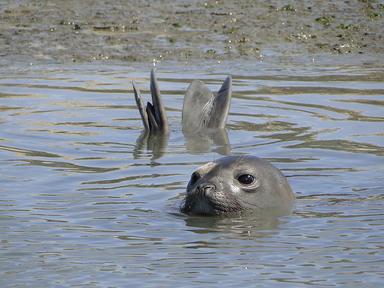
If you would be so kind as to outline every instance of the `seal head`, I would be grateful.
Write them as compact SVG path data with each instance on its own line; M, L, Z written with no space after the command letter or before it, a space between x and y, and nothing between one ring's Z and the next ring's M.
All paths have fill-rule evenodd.
M187 187L187 192L186 197L180 210L184 213L196 215L217 215L236 214L248 211L256 211L260 212L272 209L286 210L290 210L294 201L295 197L286 179L280 171L267 161L254 156L228 156L206 164L198 168L192 175Z

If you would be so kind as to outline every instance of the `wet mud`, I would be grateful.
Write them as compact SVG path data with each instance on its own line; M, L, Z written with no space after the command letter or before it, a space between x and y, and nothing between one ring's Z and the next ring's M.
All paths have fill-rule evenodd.
M384 50L384 5L381 1L359 0L335 1L256 1L250 0L220 1L113 1L109 0L77 1L2 0L0 6L0 52L2 63L12 61L40 61L77 62L101 60L108 61L112 60L133 62L152 61L188 61L210 59L219 61L231 59L260 59L271 56L309 56L321 54L330 55L348 54L353 55L369 55L381 60Z

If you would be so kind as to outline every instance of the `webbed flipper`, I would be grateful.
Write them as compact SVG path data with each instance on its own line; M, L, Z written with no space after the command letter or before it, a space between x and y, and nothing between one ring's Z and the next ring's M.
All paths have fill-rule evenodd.
M134 82L132 82L136 103L142 119L145 130L151 133L168 133L169 130L167 117L165 109L162 100L155 73L155 72L152 68L151 73L150 87L152 99L152 103L148 102L145 108L144 107L139 89L136 87Z
M232 81L230 76L228 76L217 94L213 94L204 83L198 80L194 80L188 88L185 95L184 99L182 115L182 123L184 131L195 131L207 128L217 128L221 129L225 127L226 121L228 115L230 104L232 88Z

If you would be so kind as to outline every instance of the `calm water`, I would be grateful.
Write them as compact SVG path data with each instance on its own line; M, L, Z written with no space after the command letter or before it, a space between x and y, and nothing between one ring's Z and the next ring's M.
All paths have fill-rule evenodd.
M133 79L148 97L150 67L132 67L108 65L28 66L0 70L0 287L163 287L177 286L264 287L308 287L382 287L384 279L384 68L346 66L342 67L292 66L277 67L259 63L248 67L221 67L188 70L184 67L158 68L158 76L172 131L169 139L152 140L141 137L141 121L135 106L130 83ZM177 211L191 173L196 167L227 154L251 154L268 159L284 172L298 197L293 214L278 219L247 217L223 218L187 217ZM234 93L227 128L228 142L205 138L197 143L185 138L181 131L181 111L184 92L192 79L202 79L216 91L227 73L232 73Z

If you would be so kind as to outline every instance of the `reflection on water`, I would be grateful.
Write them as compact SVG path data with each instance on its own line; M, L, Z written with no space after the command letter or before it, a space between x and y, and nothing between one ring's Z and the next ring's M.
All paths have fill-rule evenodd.
M93 287L159 286L169 286L181 283L185 286L253 286L255 282L263 286L290 285L294 287L309 286L355 286L380 287L384 280L382 272L384 231L383 130L384 70L376 67L275 67L260 63L257 71L252 67L233 68L218 75L206 71L186 72L184 68L158 69L158 78L171 127L170 137L143 134L141 119L134 102L131 79L144 88L149 80L149 70L118 66L22 67L0 72L0 287L85 286ZM283 171L297 195L295 211L291 215L279 218L247 215L228 218L187 217L177 211L191 172L198 166L227 154L251 154L268 159ZM216 91L227 73L233 76L233 96L227 128L222 133L182 134L181 111L185 90L193 79L201 79ZM143 97L150 91L142 90Z
M209 129L202 131L190 132L182 131L185 139L185 147L187 152L192 153L216 152L222 155L230 155L230 145L226 129L214 129L210 130ZM150 152L154 160L162 157L167 150L166 149L168 145L169 135L160 133L150 133L143 129L136 141L136 145L133 154L136 159L140 158L143 153L145 158L146 153Z
M150 133L147 131L143 129L143 130L140 135L137 139L136 142L136 146L133 154L135 158L136 159L140 158L141 153L144 152L149 151L153 154L152 159L157 159L162 157L166 151L167 146L168 142L168 134L156 133Z
M231 151L230 142L228 138L227 129L205 129L201 131L184 131L184 135L186 142L185 141L187 151L191 153L202 153L212 151L222 155L229 155Z

